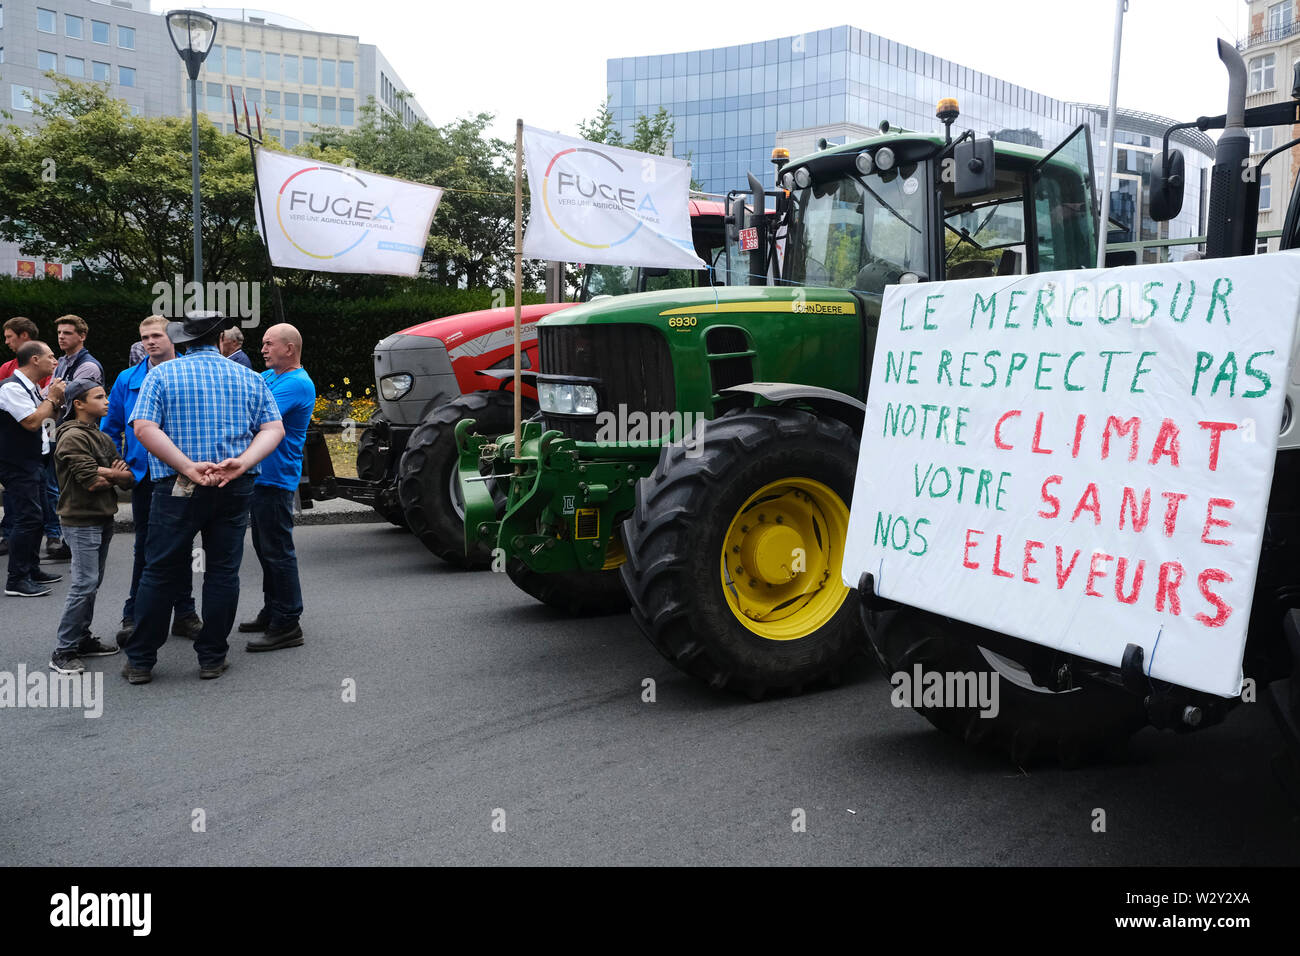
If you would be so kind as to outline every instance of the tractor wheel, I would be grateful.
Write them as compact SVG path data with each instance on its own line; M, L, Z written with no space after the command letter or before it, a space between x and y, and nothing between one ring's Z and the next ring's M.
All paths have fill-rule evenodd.
M918 664L922 674L975 674L977 683L997 679L997 713L985 718L978 707L917 707L918 712L937 728L971 744L1002 752L1021 768L1037 761L1055 761L1064 766L1075 766L1124 741L1148 722L1142 699L1119 687L1080 673L1071 674L1068 689L1059 690L1037 683L1027 668L1006 651L1020 644L1030 653L1033 645L999 636L997 653L979 644L981 636L989 633L975 626L910 607L881 613L868 624L870 642L887 675L902 673L914 679Z
M507 562L506 571L511 580L522 590L537 600L570 616L578 617L614 614L626 611L629 603L617 565L595 572L570 571L542 573L531 570L520 560L512 559Z
M731 687L758 699L769 689L798 689L821 680L836 681L846 664L864 649L856 592L843 584L841 570L858 454L858 439L845 423L796 408L765 407L736 410L702 425L693 448L674 446L664 449L654 472L638 484L636 508L622 528L628 559L622 570L635 620L657 649L680 669L717 687Z
M513 393L502 391L481 391L462 395L432 410L414 430L399 465L397 482L398 496L409 527L432 553L454 565L468 569L486 568L491 561L491 542L478 542L471 554L464 553L464 511L456 471L458 457L454 433L457 422L465 418L475 419L475 432L496 437L513 429Z
M372 426L387 422L381 412L372 416L357 443L356 465L357 477L365 481L382 482L388 477L391 458L391 448L388 441L380 438L379 429ZM374 510L393 525L403 528L408 528L405 516L397 500L393 489L389 488L375 498Z

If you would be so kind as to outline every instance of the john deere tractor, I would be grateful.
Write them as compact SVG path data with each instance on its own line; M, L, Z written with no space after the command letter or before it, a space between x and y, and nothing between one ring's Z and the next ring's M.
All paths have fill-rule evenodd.
M938 113L947 130L936 134L891 131L778 166L777 210L785 246L776 286L674 290L585 304L548 317L538 325L540 421L526 423L518 450L512 436L476 435L470 422L457 428L468 548L486 541L504 550L514 582L543 600L571 610L608 610L630 603L634 619L658 650L681 669L717 687L732 687L753 696L834 678L864 645L857 594L841 581L841 563L882 292L888 284L1090 266L1095 252L1096 219L1088 130L1082 126L1052 152L951 133L957 102L945 99ZM759 229L750 272L754 283L777 271L769 230Z

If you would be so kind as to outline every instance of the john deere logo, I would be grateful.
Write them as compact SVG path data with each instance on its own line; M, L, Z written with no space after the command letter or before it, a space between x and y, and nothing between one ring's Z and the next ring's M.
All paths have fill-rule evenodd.
M658 225L659 213L650 195L626 185L623 167L608 154L586 147L574 147L559 151L551 157L544 175L543 202L547 216L556 229L571 242L592 249L609 249L627 242L646 224Z
M359 246L373 232L392 232L397 222L388 206L380 207L365 198L366 182L350 170L321 166L300 170L286 179L277 193L276 216L285 238L300 252L310 257L324 260L340 258Z

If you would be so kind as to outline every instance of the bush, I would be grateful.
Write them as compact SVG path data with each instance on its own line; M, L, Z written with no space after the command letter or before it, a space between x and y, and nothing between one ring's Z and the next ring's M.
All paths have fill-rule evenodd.
M320 393L341 402L373 395L373 348L378 341L398 331L432 319L492 307L492 290L447 288L422 279L390 282L371 296L316 289L282 291L285 319L297 327L304 337L304 364ZM86 276L65 280L0 277L0 322L20 314L37 322L42 338L57 350L53 321L68 312L84 317L90 326L87 348L103 365L110 382L127 364L131 345L138 340L138 323L152 312L156 295L150 285L131 286ZM257 326L244 329L244 350L260 370L261 331L277 322L271 290L263 288L259 297L261 315ZM544 300L539 293L525 293L526 304ZM350 410L357 422L364 406ZM338 418L348 417L346 409Z

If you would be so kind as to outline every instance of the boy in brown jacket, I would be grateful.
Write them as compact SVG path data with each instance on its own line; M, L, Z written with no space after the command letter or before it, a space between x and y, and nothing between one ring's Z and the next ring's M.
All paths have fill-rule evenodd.
M100 419L107 413L108 399L103 387L94 381L76 380L69 385L64 396L67 419L58 427L54 457L59 489L58 514L72 553L71 580L66 606L57 630L57 646L48 666L60 674L75 674L86 670L81 658L112 655L120 651L116 645L102 643L90 633L96 595L102 580L117 507L114 486L130 487L135 482L130 468L120 459L111 439L99 429Z

